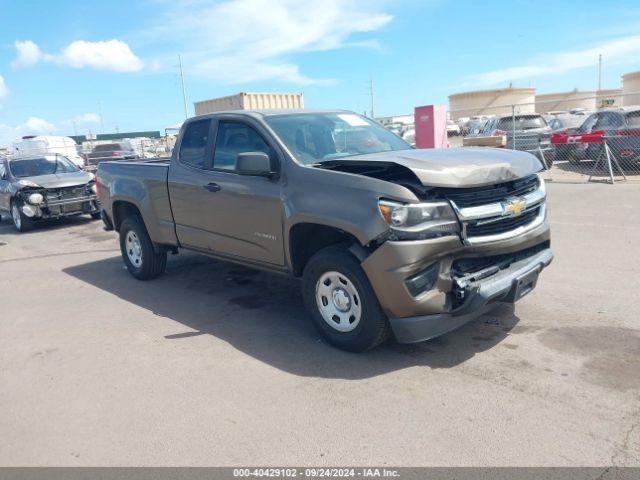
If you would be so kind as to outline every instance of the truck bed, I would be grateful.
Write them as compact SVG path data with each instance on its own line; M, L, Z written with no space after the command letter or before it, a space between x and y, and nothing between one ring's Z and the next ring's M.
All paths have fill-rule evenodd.
M170 162L168 158L154 158L131 161L113 161L101 162L98 167L97 174L99 181L100 199L104 209L110 219L114 219L114 213L111 207L122 199L134 205L140 213L152 238L163 244L176 246L177 242L169 198L167 181Z

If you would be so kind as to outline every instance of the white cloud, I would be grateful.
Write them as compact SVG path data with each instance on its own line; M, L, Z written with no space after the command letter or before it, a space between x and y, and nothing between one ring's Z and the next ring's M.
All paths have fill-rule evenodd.
M326 0L319 2L310 2L306 0L227 0L213 5L199 0L193 0L187 4L178 2L169 5L155 27L142 34L154 41L166 42L167 49L182 51L187 73L231 83L245 83L262 80L278 80L305 85L327 81L313 79L301 72L299 66L291 57L300 53L334 50L344 48L364 48L381 49L375 39L359 37L377 30L390 22L394 17L382 11L381 1ZM165 66L172 62L164 60Z
M29 117L27 121L25 122L24 127L28 132L33 134L52 133L55 129L54 125L47 121L38 117Z
M144 66L143 61L135 55L127 43L116 39L105 41L92 41L79 40L72 42L56 54L43 53L34 41L16 41L14 45L17 53L16 59L12 62L12 68L23 68L32 67L40 61L44 61L74 68L91 68L99 70L107 70L121 72L135 72L141 70Z
M32 67L43 58L43 54L39 47L32 40L28 40L24 41L17 41L13 43L16 50L17 55L15 60L11 62L11 66L15 69Z
M59 122L53 123L39 117L30 117L23 123L13 126L4 124L0 124L0 147L9 147L15 141L26 135L47 135L51 134L58 135L67 135L72 134L74 127L79 133L83 133L93 126L100 122L100 116L96 113L85 113Z
M473 76L470 83L484 85L494 85L507 82L541 76L559 74L573 70L596 65L600 53L608 64L631 63L640 58L640 35L632 35L623 37L598 44L583 50L569 51L545 55L531 60L529 64L502 69L487 72Z
M7 96L9 91L7 86L6 85L4 78L0 75L0 100L1 100Z
M55 62L75 68L81 68L88 67L100 70L108 70L122 72L134 72L143 69L143 62L136 56L125 42L113 39L114 40L92 42L80 40L73 42L63 49L60 54L53 57Z
M85 114L77 116L72 119L72 122L75 122L79 124L96 124L100 122L100 116L96 113L85 113Z

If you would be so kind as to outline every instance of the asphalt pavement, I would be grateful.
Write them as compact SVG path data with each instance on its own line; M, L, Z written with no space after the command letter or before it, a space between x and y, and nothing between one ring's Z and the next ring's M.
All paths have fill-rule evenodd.
M137 282L125 271L115 235L87 217L51 223L25 234L16 233L5 218L0 226L0 466L221 465L566 466L640 465L640 188L636 185L548 185L555 261L541 275L537 289L512 308L506 305L439 339L409 346L390 343L366 354L348 354L324 344L308 321L295 280L190 254L171 255L166 276L150 282Z

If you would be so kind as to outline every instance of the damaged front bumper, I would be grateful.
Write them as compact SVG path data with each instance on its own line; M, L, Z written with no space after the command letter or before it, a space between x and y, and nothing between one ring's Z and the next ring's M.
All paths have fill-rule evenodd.
M37 204L32 204L25 201L22 206L22 211L24 215L35 220L42 219L53 219L76 215L96 213L100 211L100 206L96 195L86 195L72 198L56 199L48 199L45 195L43 203Z
M476 318L487 311L496 302L514 303L535 288L539 273L552 262L553 256L551 249L547 248L534 255L513 263L508 267L486 278L471 281L465 286L466 296L464 303L448 313L399 318L390 318L391 325L397 340L401 343L411 343L430 339L448 332Z
M538 275L554 258L549 245L549 224L545 222L528 233L503 241L479 246L464 245L459 238L451 236L422 241L396 242L387 241L361 263L383 308L396 338L400 343L413 343L436 337L457 328L484 313L497 302L514 302L535 288Z

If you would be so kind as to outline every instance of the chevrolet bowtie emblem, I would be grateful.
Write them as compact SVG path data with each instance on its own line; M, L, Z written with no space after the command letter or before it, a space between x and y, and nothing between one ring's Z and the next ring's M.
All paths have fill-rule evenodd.
M510 199L503 203L503 216L517 216L521 214L525 209L526 205L526 201L520 197L515 199Z

